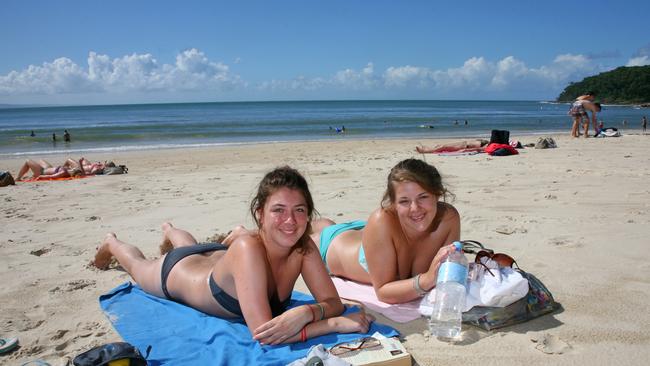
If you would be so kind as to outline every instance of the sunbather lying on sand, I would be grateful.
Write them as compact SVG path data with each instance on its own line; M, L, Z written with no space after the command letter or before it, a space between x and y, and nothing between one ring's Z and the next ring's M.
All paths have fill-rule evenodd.
M452 242L460 238L460 217L454 206L438 200L449 195L436 168L419 159L405 159L392 168L387 181L387 186L380 207L371 214L367 222L360 221L337 224L328 219L313 224L324 228L311 236L319 245L321 257L326 264L331 274L362 283L372 284L379 300L388 303L400 303L414 300L435 287L438 268L441 262L453 249Z
M416 151L420 153L435 153L456 152L460 152L483 151L484 147L488 145L489 141L487 140L479 139L477 140L466 140L452 143L448 143L432 147L422 146L417 146Z
M243 317L254 338L264 344L290 343L332 332L367 332L372 317L362 312L341 316L344 308L333 284L318 254L318 249L309 236L313 207L313 201L306 182L302 175L292 168L284 167L273 170L264 177L251 204L251 214L258 226L257 230L237 236L228 247L215 243L200 245L190 233L176 228L169 223L163 224L163 243L168 242L175 248L159 259L149 260L134 246L120 241L113 233L107 234L96 255L93 264L99 268L106 270L113 255L120 264L146 292L158 297L176 300L206 313L225 318ZM286 310L294 284L300 274L316 300L316 304L304 305Z
M115 164L111 161L105 163L99 162L92 162L88 160L84 157L82 157L77 161L69 158L64 162L63 166L67 168L83 168L85 174L88 175L102 174L105 167L115 167Z
M30 170L32 171L32 179L39 180L43 180L61 178L65 178L74 176L85 175L83 171L77 168L69 169L63 166L54 166L45 160L33 161L35 160L28 159L21 168L17 176L16 181L21 181L26 173Z

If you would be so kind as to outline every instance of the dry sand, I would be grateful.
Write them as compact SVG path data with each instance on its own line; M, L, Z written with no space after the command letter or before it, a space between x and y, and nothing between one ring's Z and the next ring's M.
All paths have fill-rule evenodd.
M98 296L130 278L120 270L99 271L87 265L104 234L110 231L141 248L149 256L156 255L161 235L159 226L165 219L203 239L241 223L252 225L246 210L256 183L268 169L287 163L307 175L320 215L340 221L365 218L378 205L390 167L403 158L422 157L413 150L418 140L339 141L266 144L205 149L150 151L86 156L92 160L112 159L129 166L129 175L93 177L75 181L24 183L0 189L0 280L1 336L19 336L21 348L0 358L0 364L14 365L39 358L58 366L89 347L121 339L99 309ZM618 365L646 364L650 351L650 247L650 136L627 135L620 138L575 140L556 136L559 148L543 150L525 149L516 157L426 155L426 160L438 167L456 198L454 202L462 217L462 239L476 239L495 249L512 254L523 268L535 274L546 284L563 307L563 311L491 333L464 326L463 342L449 344L427 337L425 319L397 325L379 315L377 320L397 327L405 338L405 345L418 364L507 365L561 364ZM24 159L0 159L0 168L16 172ZM522 142L535 142L535 136L519 136ZM66 156L47 156L53 162L63 161ZM297 289L306 290L301 281Z

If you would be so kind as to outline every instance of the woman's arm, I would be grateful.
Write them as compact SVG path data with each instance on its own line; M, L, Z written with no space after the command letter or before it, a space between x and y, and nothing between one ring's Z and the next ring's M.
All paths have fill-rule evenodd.
M258 235L249 235L243 234L234 239L221 263L228 267L228 271L233 278L236 296L239 301L244 319L254 339L264 344L277 344L286 342L297 334L300 340L300 333L303 327L313 320L314 315L310 307L305 305L289 309L279 316L273 318L269 300L269 282L272 271L267 260L266 250ZM292 270L289 257L286 264L288 270ZM297 278L298 274L297 270L292 282Z
M315 297L316 301L323 309L322 314L320 312L320 307L314 305L318 310L316 314L318 320L327 318L337 316L343 313L344 309L342 302L321 258L317 246L309 239L309 246L307 251L302 257L301 275L311 294Z
M438 230L442 230L448 232L441 244L441 248L439 249L431 263L429 268L426 272L422 273L418 279L419 285L424 291L429 291L435 287L437 279L438 270L441 263L455 248L451 245L454 241L460 240L460 216L457 210L450 204L442 203L446 209Z
M395 230L399 229L395 227L397 218L391 216L393 214L381 208L372 213L362 234L362 243L366 257L370 277L378 299L387 303L400 303L409 301L415 299L418 295L408 280L399 280L397 257L393 241Z
M265 251L260 239L255 236L246 235L238 237L232 244L218 265L224 265L227 273L232 277L234 284L234 291L239 301L243 316L250 331L254 334L255 329L272 319L272 313L269 302L268 290L270 270Z
M373 318L363 312L340 316L344 312L344 307L320 257L316 245L310 241L308 250L302 255L301 266L301 273L307 286L316 299L316 304L303 305L289 310L259 327L255 329L254 338L265 344L275 344L296 342L321 335L336 332L344 333L353 332L367 332Z

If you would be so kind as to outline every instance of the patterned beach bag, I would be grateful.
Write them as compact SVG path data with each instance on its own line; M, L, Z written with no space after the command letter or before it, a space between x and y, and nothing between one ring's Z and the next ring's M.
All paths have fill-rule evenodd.
M558 310L561 306L555 300L552 294L544 284L536 277L532 274L518 268L514 269L529 281L529 290L526 296L515 302L505 307L494 307L476 306L468 311L463 313L463 322L489 331L500 328L524 322ZM478 257L480 251L490 249L485 249L479 242L473 241L463 241L464 249L466 253L476 253ZM466 246L469 250L465 250Z

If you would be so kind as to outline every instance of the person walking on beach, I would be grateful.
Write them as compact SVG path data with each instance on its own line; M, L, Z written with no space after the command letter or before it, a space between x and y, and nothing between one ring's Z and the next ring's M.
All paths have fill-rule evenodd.
M64 131L64 142L71 142L71 137L67 129L65 130Z
M56 142L56 135L54 132L52 135L52 140L55 144Z
M646 134L647 124L647 120L646 116L643 116L642 119L642 124L641 124L644 136Z

